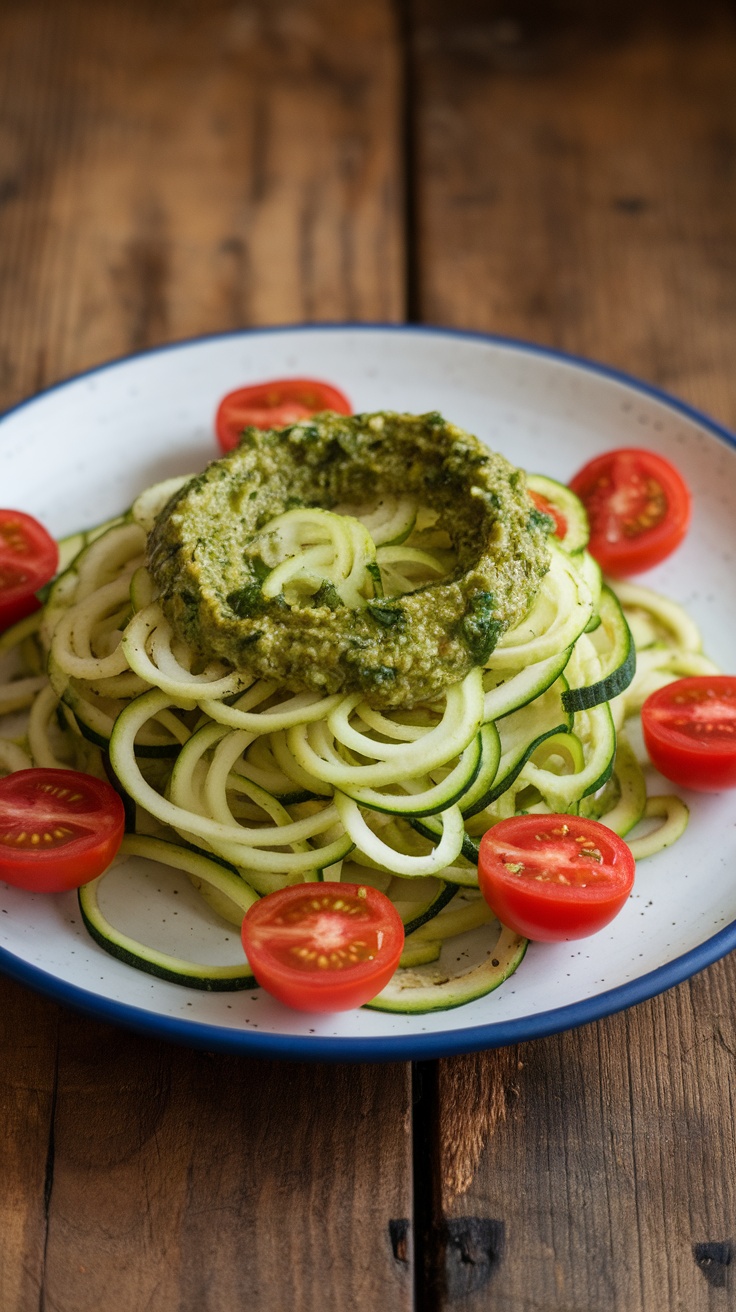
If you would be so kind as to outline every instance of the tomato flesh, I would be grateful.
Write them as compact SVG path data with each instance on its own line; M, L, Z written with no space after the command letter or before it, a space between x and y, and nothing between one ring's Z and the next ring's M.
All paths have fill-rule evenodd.
M584 504L590 521L589 549L607 573L615 577L622 577L651 568L669 556L683 540L690 522L691 500L687 486L676 468L660 455L647 450L626 448L605 453L586 464L569 483Z
M633 885L636 864L630 850L621 838L599 822L567 815L525 815L501 821L486 832L481 842L478 871L482 895L504 925L525 937L540 941L569 940L593 934L610 922L626 902Z
M679 785L697 791L715 791L736 786L736 676L708 675L684 678L673 682L651 694L642 707L642 724L645 746L654 766L667 778Z
M324 882L291 886L265 896L252 906L243 920L242 939L246 955L258 983L278 1000L295 1009L312 1012L330 1012L358 1007L377 995L393 975L403 949L404 933L401 917L387 897L370 886Z
M78 887L100 875L110 864L122 841L125 819L122 800L109 783L77 771L44 767L19 771L0 779L0 880L33 892L58 892Z
M566 516L545 497L542 494L535 491L529 490L529 495L536 508L551 518L554 523L554 532L555 536L562 540L566 535L568 526Z
M336 387L318 380L297 378L274 380L237 389L227 394L220 403L215 417L215 426L218 442L224 452L237 446L243 429L250 426L262 429L279 428L298 422L316 413L327 410L342 414L352 414L352 406L347 397Z
M58 565L58 546L42 525L31 516L19 511L0 508L0 631L4 631L40 607L35 593L54 576Z

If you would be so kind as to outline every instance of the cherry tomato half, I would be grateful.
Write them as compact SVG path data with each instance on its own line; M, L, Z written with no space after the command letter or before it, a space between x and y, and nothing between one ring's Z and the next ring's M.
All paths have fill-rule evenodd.
M530 498L537 509L551 518L554 523L554 535L562 540L566 535L568 526L567 521L563 513L558 509L545 497L541 493L528 489Z
M690 521L691 501L689 490L678 471L662 456L643 449L619 449L601 455L584 466L570 482L570 487L584 503L590 522L591 533L589 550L606 572L615 577L624 577L653 567L672 553L684 538Z
M736 786L736 676L706 675L679 679L654 692L645 700L641 714L645 746L655 768L678 785L698 791L715 791Z
M625 904L634 882L635 860L626 843L611 830L596 821L567 815L524 815L501 821L486 832L481 841L478 871L480 887L484 897L502 923L515 932L533 940L552 941L573 939L593 934L610 922Z
M42 525L31 516L19 511L0 508L0 633L37 609L40 605L34 593L54 576L58 565L58 546Z
M0 779L0 879L32 892L57 892L79 887L100 875L110 864L122 841L125 820L122 800L107 782L77 771L44 767L18 771Z
M242 939L246 955L258 983L281 1002L300 1011L329 1012L356 1008L376 996L392 977L404 946L404 926L398 913L386 895L369 886L335 882L324 882L290 886L262 898L249 909L242 924Z
M224 452L237 447L242 430L248 426L264 429L279 428L299 421L321 411L328 410L347 415L352 413L351 403L345 395L332 385L317 380L296 378L270 381L237 389L227 394L220 403L215 417L215 426L218 442Z

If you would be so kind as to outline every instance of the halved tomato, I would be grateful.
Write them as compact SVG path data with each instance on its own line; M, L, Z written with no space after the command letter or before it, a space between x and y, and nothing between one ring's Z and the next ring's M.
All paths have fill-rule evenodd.
M58 565L58 545L42 525L31 516L16 510L0 509L0 633L33 612L40 605L35 593L54 576Z
M595 821L567 814L515 816L500 822L487 831L481 840L478 870L481 892L503 925L531 940L550 941L574 939L595 933L611 921L626 902L634 882L635 860L626 843L616 833Z
M16 772L0 779L0 879L32 892L58 892L78 887L97 877L109 866L122 841L125 820L122 800L108 782L77 771L39 767Z
M645 746L654 766L666 777L678 785L698 791L715 791L736 786L736 675L706 675L679 679L654 692L644 703L641 714Z
M588 549L607 573L615 577L624 577L653 567L672 553L684 538L690 521L691 499L687 485L675 467L662 456L644 449L624 448L605 453L586 464L570 482L570 487L584 503L590 522L591 535Z
M219 444L225 452L237 447L242 430L249 426L264 429L285 427L321 411L330 410L342 414L352 414L352 404L341 391L332 385L313 379L294 378L269 381L237 389L227 394L220 403L215 417L215 428Z
M242 924L242 941L248 961L260 986L289 1007L308 1012L329 1012L356 1008L376 996L392 977L404 946L404 928L399 914L386 896L370 886L335 882L324 882L290 886L262 898L249 909Z

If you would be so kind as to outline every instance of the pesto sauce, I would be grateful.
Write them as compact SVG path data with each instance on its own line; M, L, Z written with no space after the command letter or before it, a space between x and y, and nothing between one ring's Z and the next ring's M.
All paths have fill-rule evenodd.
M361 691L375 706L409 706L438 694L487 660L501 634L528 611L548 565L548 517L533 513L523 472L436 413L420 416L383 412L348 417L327 412L280 430L246 429L240 445L183 487L159 516L149 540L149 564L166 613L177 633L205 657L219 657L292 690ZM366 503L399 489L434 510L453 544L459 563L451 576L395 599L376 598L357 611L344 605L331 584L314 595L309 606L287 605L282 597L266 601L260 590L265 567L252 540L275 516L297 504L331 509L341 502Z

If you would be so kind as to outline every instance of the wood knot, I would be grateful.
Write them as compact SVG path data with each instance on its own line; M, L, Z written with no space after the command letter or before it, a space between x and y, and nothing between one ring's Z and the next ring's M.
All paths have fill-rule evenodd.
M502 1220L478 1217L463 1217L449 1220L442 1229L441 1235L444 1254L444 1285L448 1301L459 1300L485 1286L502 1259L505 1241L505 1226Z
M716 1288L725 1288L727 1283L728 1269L734 1257L736 1247L731 1240L722 1241L697 1243L693 1245L693 1256L698 1267L710 1285Z
M410 1221L406 1218L390 1219L388 1225L389 1233L394 1259L402 1264L409 1264L409 1249Z

